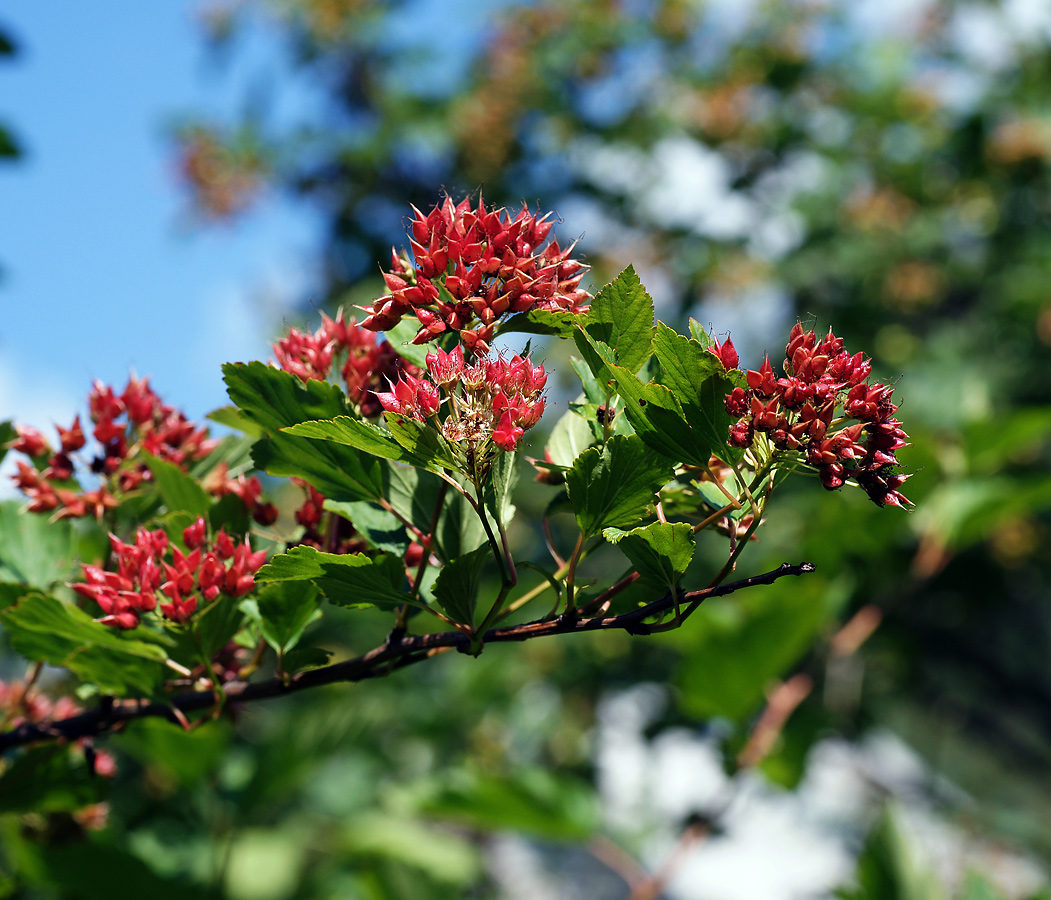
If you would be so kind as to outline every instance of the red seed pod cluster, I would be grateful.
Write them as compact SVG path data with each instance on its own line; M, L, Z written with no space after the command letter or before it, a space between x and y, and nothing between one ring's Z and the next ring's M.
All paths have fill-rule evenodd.
M78 415L68 429L57 425L58 447L54 449L42 433L28 426L16 426L17 436L7 447L29 456L33 465L18 461L14 483L29 499L29 512L54 512L55 518L101 517L119 504L119 495L134 490L153 479L143 455L151 454L186 470L194 462L208 455L217 445L205 428L199 428L176 409L161 400L145 379L131 378L122 393L96 381L89 396L92 435L99 445L89 460L84 460L80 453L88 443ZM276 512L270 504L260 503L261 485L255 477L229 480L223 468L207 478L205 488L218 497L226 493L237 493L260 522L272 521ZM84 490L77 481L79 464L99 478L101 484L93 490Z
M366 418L378 416L382 411L375 392L388 381L398 377L403 370L415 374L420 370L399 355L387 340L380 341L374 333L357 324L355 319L346 320L341 309L334 321L322 312L322 326L312 333L290 328L287 335L273 345L276 361L281 368L304 380L327 380L342 353L346 355L340 370L349 398Z
M487 455L491 444L502 450L514 451L525 432L539 421L545 408L544 391L548 377L542 366L533 366L530 360L517 355L507 359L502 355L481 358L472 364L467 365L461 345L447 353L440 349L427 355L427 372L430 378L404 375L388 392L377 394L385 410L433 424L445 438L465 451L469 448L472 460Z
M254 575L265 561L265 551L253 552L247 540L238 544L222 528L209 543L204 518L199 518L182 532L187 553L171 543L163 530L138 529L133 543L125 543L111 533L110 542L115 571L88 564L82 566L86 582L71 585L74 590L97 603L104 613L99 622L126 630L139 626L143 614L157 610L164 618L179 623L187 621L203 602L211 602L221 594L240 598L254 588Z
M392 266L384 277L389 294L374 301L362 326L373 331L389 331L405 314L414 313L421 324L413 343L424 344L447 330L457 332L467 349L479 355L487 354L498 318L532 309L578 312L591 298L579 285L587 267L571 256L574 246L564 249L549 235L553 225L551 214L532 213L526 205L515 215L505 208L487 211L480 195L475 208L468 198L456 205L448 195L426 214L414 207L409 237L414 260L392 253Z
M872 365L861 353L849 354L831 330L820 341L814 331L805 332L798 322L790 334L783 377L777 379L767 357L759 371L746 372L748 388L735 388L725 399L726 410L738 420L729 427L729 444L749 448L759 432L778 450L798 452L805 462L816 469L825 488L834 491L850 479L862 487L877 505L907 506L911 502L898 490L909 476L901 473L895 451L907 446L907 436L894 414L899 407L892 402L892 387L868 383Z

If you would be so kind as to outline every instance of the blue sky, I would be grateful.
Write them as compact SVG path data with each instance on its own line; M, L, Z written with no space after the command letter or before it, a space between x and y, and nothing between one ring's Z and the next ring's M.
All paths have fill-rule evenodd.
M82 409L93 378L123 386L130 370L149 376L160 395L197 419L226 401L219 367L224 361L267 357L269 337L296 301L309 295L311 254L319 239L319 224L307 210L275 197L237 226L191 228L173 171L165 130L183 114L205 112L218 117L236 112L247 87L282 71L282 53L263 35L256 35L225 69L208 56L193 16L199 2L142 2L42 3L37 0L8 0L0 14L0 23L18 41L20 54L0 67L0 118L11 125L27 152L22 161L0 167L0 265L0 419L14 418L46 429ZM283 102L307 101L285 93Z

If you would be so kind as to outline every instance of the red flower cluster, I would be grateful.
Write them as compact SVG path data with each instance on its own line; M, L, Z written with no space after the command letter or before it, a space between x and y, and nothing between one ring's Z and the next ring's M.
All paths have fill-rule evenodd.
M379 401L387 411L434 423L446 439L457 445L471 448L473 458L484 455L489 441L501 450L514 451L525 430L534 426L540 419L545 408L544 391L547 379L543 366L533 366L528 358L515 355L508 361L501 354L492 359L484 357L471 365L466 364L461 346L457 345L450 353L439 349L426 356L430 380L406 375L388 392L378 394ZM443 403L447 406L444 418L438 415Z
M834 491L852 478L878 505L905 506L911 502L898 490L909 476L900 473L895 451L907 446L907 436L893 415L898 408L891 400L893 389L885 385L867 383L872 367L860 352L851 356L831 330L820 342L814 331L805 332L797 322L790 335L784 367L785 377L776 379L768 357L759 371L747 371L748 390L738 387L725 397L726 410L739 420L730 427L729 444L740 447L751 447L757 431L764 434L777 450L799 452L806 463L817 470L824 488Z
M121 395L99 381L94 384L88 400L95 440L102 446L89 463L90 470L103 481L95 490L84 491L76 481L76 454L87 445L79 415L68 429L57 426L59 449L53 449L42 433L28 426L17 426L18 437L7 446L32 458L34 465L18 462L18 473L12 477L17 487L30 499L27 509L32 512L55 512L55 518L73 518L94 515L97 519L118 505L118 494L135 490L153 477L141 455L147 452L187 470L190 464L210 454L217 444L204 428L198 428L179 411L161 401L146 379L131 378ZM262 486L256 477L229 478L226 466L219 466L204 479L204 488L214 495L237 494L260 524L271 524L276 518L276 507L261 501Z
M183 540L190 553L185 553L171 543L163 530L140 529L131 545L110 534L110 543L117 567L115 573L93 565L83 565L86 582L72 585L75 591L95 601L105 613L99 622L124 629L133 629L139 625L142 614L158 609L163 617L178 623L185 622L198 608L200 598L209 603L222 593L234 597L244 596L254 588L254 575L265 561L265 551L253 552L247 540L237 544L222 528L209 546L206 540L205 519L199 518L183 531ZM167 602L158 602L157 591L167 598Z
M571 257L573 245L563 250L553 238L545 245L553 224L548 213L540 217L525 206L514 216L505 208L487 211L480 196L476 210L467 199L455 206L448 195L426 215L413 206L410 241L415 262L392 253L392 270L383 275L390 294L375 300L362 327L375 331L387 331L411 311L422 324L413 343L426 343L448 329L457 332L468 350L484 356L499 317L534 309L578 312L591 297L578 286L587 267Z
M387 340L379 341L375 334L359 325L353 318L346 322L341 310L334 321L322 312L322 326L313 334L292 328L285 337L273 345L276 361L281 368L305 381L327 379L338 356L345 352L346 358L340 370L350 399L365 417L377 417L382 411L374 392L388 380L396 377L403 371L418 374L418 369L399 355Z

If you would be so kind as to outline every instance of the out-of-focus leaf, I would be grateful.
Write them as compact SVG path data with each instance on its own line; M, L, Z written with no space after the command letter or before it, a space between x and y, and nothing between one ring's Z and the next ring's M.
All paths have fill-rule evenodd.
M73 532L68 520L53 522L44 515L22 512L17 501L0 502L0 580L23 583L47 590L57 583L63 582L73 575Z
M4 769L0 779L0 813L43 813L69 811L100 801L105 797L108 785L105 779L91 776L84 758L75 759L76 751L66 745L28 748Z
M403 556L408 548L410 541L405 527L393 513L367 502L345 503L326 500L324 506L325 510L335 513L351 522L356 532L374 547L397 556Z
M196 480L172 463L150 454L145 454L145 462L153 476L153 480L165 506L170 512L185 511L195 516L206 514L212 503L212 499L203 489Z
M140 900L147 897L151 900L182 900L200 893L199 888L182 880L162 878L137 857L112 845L96 841L77 841L46 849L43 854L46 871L46 880L57 886L61 896L73 900Z
M435 599L445 612L456 621L470 626L474 624L474 616L482 572L492 553L491 548L486 544L466 555L453 560L442 567L434 584L433 591Z
M840 889L836 895L843 900L947 900L947 895L934 875L918 862L908 839L902 832L893 813L888 811L870 833L858 861L855 878L856 886Z
M419 329L419 321L413 316L404 317L394 326L383 333L386 339L400 356L422 369L426 369L426 355L432 351L432 345L420 345L411 343Z
M689 524L656 522L627 532L617 528L606 528L603 533L605 539L617 545L633 563L641 579L664 593L674 589L692 561L695 548L693 529Z
M151 717L132 722L113 739L114 745L137 760L146 768L157 767L184 786L195 784L215 770L223 760L230 744L231 730L229 724L222 720L188 731L180 726L160 718Z
M582 453L566 474L567 487L580 529L589 538L607 527L628 527L644 517L653 503L657 490L672 477L672 463L650 450L638 436L613 436L602 449L593 448Z
M783 675L808 649L820 631L834 614L843 595L816 576L804 581L794 582L788 587L766 586L739 594L725 600L708 600L691 621L688 655L681 661L676 680L681 690L680 701L687 714L701 718L723 717L738 720L754 712L761 703L770 682Z
M12 159L17 158L22 155L22 149L14 135L7 126L0 123L0 159Z
M312 581L331 603L348 607L378 606L382 609L391 609L402 603L411 602L410 595L403 590L405 578L404 566L400 559L391 555L384 555L371 559L361 554L334 554L324 553L306 545L292 547L287 553L274 557L255 574L258 582Z
M598 824L598 809L593 789L584 783L540 769L523 767L506 777L483 774L463 774L441 787L436 794L424 803L421 812L431 817L452 821L483 830L513 830L541 836L546 840L583 840L591 835Z
M475 882L481 871L481 856L477 848L466 839L447 830L439 829L416 820L377 812L368 812L353 817L341 832L340 837L346 851L355 857L380 858L418 870L441 884L467 886Z

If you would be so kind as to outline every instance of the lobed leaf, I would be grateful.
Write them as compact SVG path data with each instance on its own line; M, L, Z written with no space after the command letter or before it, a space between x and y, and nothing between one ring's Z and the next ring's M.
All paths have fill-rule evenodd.
M617 528L606 528L602 534L609 542L617 545L633 563L641 579L663 593L675 589L691 562L695 551L695 540L692 526L685 523L656 522L627 532Z
M655 453L636 435L627 436L615 435L601 448L592 448L581 454L566 475L567 490L581 531L587 538L596 535L604 528L630 526L647 515L657 492L673 476L673 468L669 460Z

